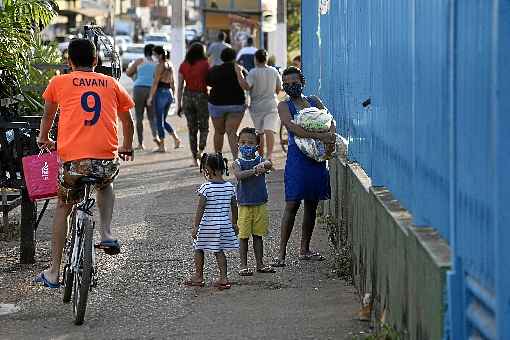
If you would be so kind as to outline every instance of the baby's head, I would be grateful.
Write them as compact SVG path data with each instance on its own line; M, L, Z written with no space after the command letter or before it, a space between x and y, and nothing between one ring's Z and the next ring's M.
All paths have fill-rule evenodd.
M257 152L261 141L261 137L254 128L247 128L242 129L239 134L238 140L239 152L243 158L251 159L255 158Z
M218 176L220 177L224 175L224 174L228 176L228 163L227 159L223 157L221 153L216 153L210 154L204 153L201 158L200 163L200 172L204 172L205 176L209 178L214 176Z

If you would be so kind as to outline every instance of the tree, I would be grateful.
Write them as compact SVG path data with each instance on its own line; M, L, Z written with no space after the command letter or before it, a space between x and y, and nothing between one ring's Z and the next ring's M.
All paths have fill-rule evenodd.
M288 54L290 58L291 58L301 53L300 51L301 47L301 0L288 0L287 5L287 25L288 47Z
M40 33L43 28L49 24L59 8L54 0L3 0L3 6L0 10L0 61L0 98L11 98L18 95L22 95L25 103L34 108L40 108L40 104L28 93L23 92L23 87L30 84L41 75L41 71L36 71L31 64L38 60L49 62L56 60L55 50L42 44Z

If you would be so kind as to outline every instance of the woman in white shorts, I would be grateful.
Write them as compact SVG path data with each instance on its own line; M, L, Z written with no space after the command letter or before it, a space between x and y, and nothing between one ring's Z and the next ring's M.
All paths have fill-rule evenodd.
M261 140L261 144L259 147L259 151L264 158L271 160L273 151L275 138L274 136L278 128L279 122L279 118L277 108L277 95L282 89L282 82L279 72L273 67L267 65L268 54L266 50L262 49L255 52L255 67L248 74L245 79L240 66L236 66L236 72L240 86L245 90L250 90L250 114L256 130L261 134L266 135ZM264 154L264 138L267 145L267 150Z

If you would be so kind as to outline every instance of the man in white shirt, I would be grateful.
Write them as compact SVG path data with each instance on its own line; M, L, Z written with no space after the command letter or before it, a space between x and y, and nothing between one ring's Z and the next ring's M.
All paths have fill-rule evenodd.
M247 46L244 47L238 52L236 60L241 65L248 71L255 67L254 55L257 50L257 48L253 46L253 39L252 37L248 37L247 42Z
M242 73L242 67L236 65L236 71L239 83L242 88L250 91L250 114L254 124L255 128L259 134L266 135L261 140L258 152L265 158L271 161L275 138L274 136L278 128L279 122L277 107L277 95L282 89L282 82L279 72L273 67L267 65L268 54L266 50L260 49L255 52L254 56L255 62L255 66L248 74L245 79ZM267 146L267 152L264 154L264 138Z

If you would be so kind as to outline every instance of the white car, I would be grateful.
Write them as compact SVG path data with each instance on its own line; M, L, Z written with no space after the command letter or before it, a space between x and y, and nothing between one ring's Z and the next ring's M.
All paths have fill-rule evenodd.
M117 44L120 53L122 54L126 51L128 46L131 44L132 44L132 40L130 36L126 35L117 35L115 38L116 46Z
M123 70L127 69L130 63L137 59L142 58L144 58L144 52L145 44L131 44L127 46L126 50L122 55L121 60L122 58L122 66Z
M165 33L153 33L145 35L144 40L144 44L153 44L156 46L162 46L166 49L169 50L171 49L170 39L170 35L169 35Z
M185 33L185 39L188 43L198 37L198 34L196 30L194 29L190 29L186 28Z
M58 47L61 52L62 52L67 49L70 42L76 36L72 35L67 35L69 36L57 36L54 40L58 43Z

